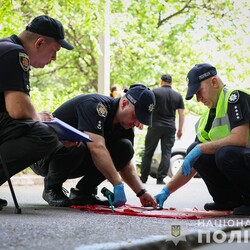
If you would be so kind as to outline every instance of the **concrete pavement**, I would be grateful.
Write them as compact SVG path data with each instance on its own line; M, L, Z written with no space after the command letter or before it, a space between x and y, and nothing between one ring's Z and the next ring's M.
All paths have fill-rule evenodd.
M69 209L51 208L42 200L41 195L43 188L43 178L34 174L28 174L26 175L19 175L12 177L12 182L16 192L18 200L23 211L23 215L13 215L14 204L13 203L6 183L0 190L0 197L8 199L9 205L0 212L1 226L6 225L1 230L1 241L0 249L55 249L99 250L102 249L196 249L200 250L221 249L249 249L250 245L249 233L250 218L246 217L237 217L233 216L202 220L186 220L164 219L111 215L95 215L84 212L73 211ZM191 183L174 194L169 198L165 206L181 208L185 207L203 209L203 204L211 199L201 179L193 179ZM84 234L87 239L79 239L77 246L70 242L63 247L60 240L53 238L50 231L58 227L57 231L61 232L60 235L71 235L72 228L80 227L85 229ZM9 234L13 228L20 228L26 236L27 243L22 239L23 248L18 241L13 243L12 247L3 244L10 235ZM148 182L145 186L152 194L159 192L163 186L155 184L155 179L150 178ZM38 226L47 228L48 233L43 231L41 235L46 241L39 247L35 231ZM129 204L139 205L138 200L130 189L126 187L126 193ZM67 189L74 186L77 180L69 180L64 184ZM112 190L110 183L105 181L100 185L107 187ZM89 221L92 227L80 225L84 221ZM72 224L70 228L64 228L68 223ZM31 187L38 190L32 194ZM177 231L171 232L177 226ZM10 238L11 241L19 237ZM30 234L35 236L29 238ZM95 226L95 219L98 223ZM47 223L52 223L52 227ZM26 248L29 243L30 248ZM36 241L32 242L33 237ZM12 222L12 226L8 224Z

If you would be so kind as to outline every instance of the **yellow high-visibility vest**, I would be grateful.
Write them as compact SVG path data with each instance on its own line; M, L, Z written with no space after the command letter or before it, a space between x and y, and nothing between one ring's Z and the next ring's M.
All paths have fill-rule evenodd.
M216 110L216 114L210 130L211 131L207 132L206 133L205 128L208 120L209 114L210 109L207 109L203 114L198 121L195 126L197 136L200 142L214 141L225 137L228 136L231 132L230 124L229 119L227 112L228 108L228 100L231 94L231 93L236 90L229 90L225 88L221 91L217 105ZM250 133L249 131L248 143L250 146Z

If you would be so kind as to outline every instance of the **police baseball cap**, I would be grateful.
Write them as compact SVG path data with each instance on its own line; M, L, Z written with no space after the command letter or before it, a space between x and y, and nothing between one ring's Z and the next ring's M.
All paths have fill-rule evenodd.
M126 92L125 96L135 107L135 111L136 117L140 123L150 126L152 125L152 112L155 106L155 98L154 94L150 89L145 86L141 84L135 84L130 86L129 90Z
M172 76L168 74L164 74L161 76L161 80L165 82L172 83Z
M42 35L46 36L51 37L57 40L62 47L66 49L71 50L74 48L71 44L64 40L64 29L61 23L61 22L46 15L42 15L33 19L31 23L26 26L26 30Z
M193 95L195 95L197 92L200 86L201 81L205 80L213 76L217 75L217 73L216 68L211 65L207 63L202 63L204 64L196 64L189 72L186 79L188 86L187 94L186 95L185 99L188 100L192 99Z

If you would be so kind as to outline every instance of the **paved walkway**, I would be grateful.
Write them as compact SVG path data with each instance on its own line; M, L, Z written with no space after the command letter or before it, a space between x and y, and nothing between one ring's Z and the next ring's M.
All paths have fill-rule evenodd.
M179 249L216 250L218 249L223 250L233 250L237 249L242 250L250 249L250 229L248 228L250 225L250 219L237 217L227 217L222 219L231 227L225 227L219 228L218 225L213 226L208 222L204 222L204 225L200 225L194 233L190 233L184 234L182 231L179 236L173 236L166 240L166 237L162 238L153 238L146 241L135 240L132 244L127 244L127 242L113 243L90 245L84 245L77 250L85 250L89 249L93 250L110 249L151 249ZM32 173L24 174L14 176L11 178L14 188L18 186L31 186L36 185L43 186L43 179L45 178ZM163 188L159 185L155 185L155 179L151 179L145 186L154 193L158 189ZM77 180L68 180L66 184L68 187L73 186ZM244 223L238 225L236 221L244 221ZM205 233L201 228L207 229ZM179 229L183 231L182 225ZM180 221L176 221L177 226ZM6 182L4 186L8 185ZM184 197L181 193L180 196Z

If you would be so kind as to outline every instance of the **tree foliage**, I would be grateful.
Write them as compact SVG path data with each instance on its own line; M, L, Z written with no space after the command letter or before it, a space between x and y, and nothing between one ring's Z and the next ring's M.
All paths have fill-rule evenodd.
M136 83L142 83L152 87L158 85L160 75L167 72L172 74L174 82L173 87L185 95L186 87L185 79L188 71L195 63L208 62L216 66L223 80L227 83L238 84L249 89L250 62L249 55L249 40L250 36L248 24L250 16L249 1L238 0L182 0L178 1L170 0L110 0L110 13L109 17L111 41L110 47L111 51L111 84L116 83L121 86ZM98 69L98 60L100 51L99 38L100 33L104 32L104 15L106 0L53 0L49 1L35 0L0 0L0 37L7 36L20 33L35 16L42 14L47 14L61 21L65 28L65 34L67 38L75 47L73 51L61 50L58 54L57 61L43 69L32 69L31 74L32 98L38 110L46 109L51 111L64 101L80 93L91 93L97 91ZM195 112L201 112L201 107L192 101L186 104L188 110Z

